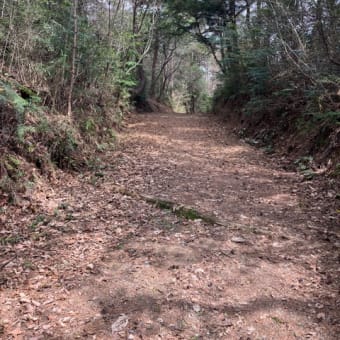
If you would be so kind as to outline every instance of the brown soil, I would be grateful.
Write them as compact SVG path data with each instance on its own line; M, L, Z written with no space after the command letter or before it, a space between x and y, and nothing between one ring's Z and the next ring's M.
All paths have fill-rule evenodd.
M95 173L85 173L76 177L62 174L53 189L42 189L21 200L20 207L3 206L1 218L1 244L0 336L4 339L256 339L337 339L340 330L339 263L339 204L333 182L303 181L299 174L282 170L277 159L269 157L240 141L211 117L167 114L151 114L134 116L126 131L122 134L119 149L104 156L106 167ZM117 186L133 192L186 205L224 222L225 226L180 217L170 210L163 210L143 200L141 196L124 194Z

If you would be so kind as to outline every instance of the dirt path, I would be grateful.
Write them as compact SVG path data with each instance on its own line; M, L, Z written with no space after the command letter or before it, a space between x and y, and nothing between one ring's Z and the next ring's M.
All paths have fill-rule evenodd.
M17 255L3 270L0 301L1 317L0 330L4 339L227 339L337 339L339 330L339 240L336 234L337 212L324 214L312 182L302 182L298 174L286 172L261 152L239 141L211 118L203 116L157 115L141 115L134 118L121 138L120 149L107 155L106 165L95 174L87 173L76 179L63 177L54 191L39 193L40 204L28 219L26 210L6 222L12 228L22 229L23 224L31 226L31 234L20 242L3 245L5 253ZM117 184L129 190L187 205L226 222L227 227L208 224L200 220L189 220L113 189Z

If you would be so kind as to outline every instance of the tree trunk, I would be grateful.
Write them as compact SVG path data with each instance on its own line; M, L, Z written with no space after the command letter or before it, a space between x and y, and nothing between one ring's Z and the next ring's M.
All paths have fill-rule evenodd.
M112 17L111 13L112 11L111 7L112 5L111 1L108 1L108 23L107 40L107 44L110 49L112 44L111 39L111 35ZM105 72L105 78L107 78L109 73L110 67L110 62L108 61L106 65Z
M69 90L68 99L68 109L67 113L70 118L72 117L72 101L73 91L76 75L76 67L77 49L78 27L78 16L77 14L78 0L73 0L73 45L72 50L71 69L70 86Z
M154 48L153 53L153 57L151 75L151 79L150 96L153 97L154 97L155 93L156 83L157 80L156 71L158 61L159 53L160 42L159 35L159 31L160 30L156 29L155 36Z

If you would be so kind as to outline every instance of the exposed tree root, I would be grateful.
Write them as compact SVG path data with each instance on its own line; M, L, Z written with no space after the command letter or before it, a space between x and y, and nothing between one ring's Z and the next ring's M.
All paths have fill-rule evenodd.
M226 222L218 220L215 216L209 215L201 212L192 207L183 205L173 201L158 198L141 194L114 183L112 184L112 188L114 191L127 196L144 201L155 206L160 209L172 211L176 216L184 218L190 220L194 220L199 219L203 221L208 224L215 225L224 226L226 227L230 225Z

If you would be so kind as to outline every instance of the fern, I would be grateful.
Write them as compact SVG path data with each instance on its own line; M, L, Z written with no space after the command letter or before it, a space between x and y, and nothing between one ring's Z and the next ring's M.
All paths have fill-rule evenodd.
M18 140L22 143L24 142L25 138L25 136L29 133L34 133L36 132L36 128L32 126L20 125L17 128L17 134Z
M19 124L23 124L24 120L24 116L26 109L29 104L27 101L17 94L12 86L3 82L0 82L0 101L7 105L9 105L15 110L17 117L16 117Z

